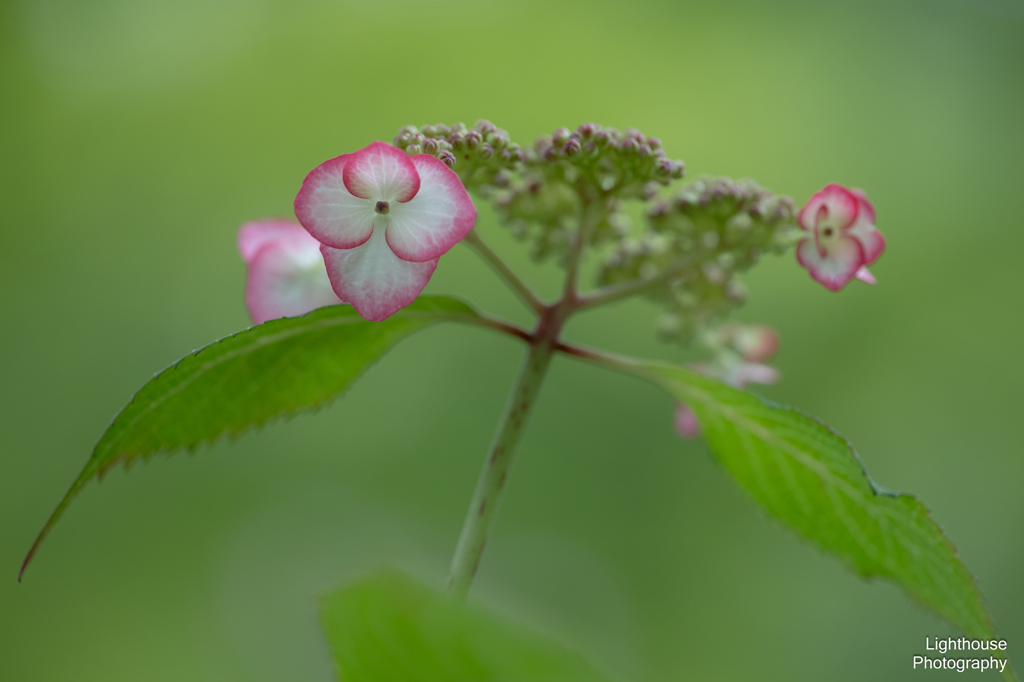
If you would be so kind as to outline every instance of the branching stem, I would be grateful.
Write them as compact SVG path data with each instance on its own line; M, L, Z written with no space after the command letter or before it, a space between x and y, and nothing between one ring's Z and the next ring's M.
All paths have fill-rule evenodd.
M637 279L620 282L607 286L589 294L579 297L574 308L574 312L591 308L610 303L644 293L663 285L670 281L686 268L692 265L695 259L691 257L684 257L678 261L657 277L652 279Z
M561 301L546 306L519 277L473 231L463 240L482 257L538 316L538 325L532 333L498 320L483 317L483 325L517 337L527 342L528 350L510 394L472 498L449 570L448 594L460 599L465 599L479 566L501 499L514 458L523 436L526 425L555 350L592 359L589 351L563 344L560 340L561 329L572 314L581 309L629 296L657 283L645 280L639 288L635 283L609 288L582 300L577 294L577 281L584 252L607 207L605 201L596 199L586 204L581 221L571 244L567 261L567 273Z

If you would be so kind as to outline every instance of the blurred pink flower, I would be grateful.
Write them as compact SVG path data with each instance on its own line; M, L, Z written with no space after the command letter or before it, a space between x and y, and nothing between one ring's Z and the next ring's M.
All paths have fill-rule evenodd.
M796 253L798 262L807 269L813 278L832 291L839 291L854 277L871 284L876 282L867 268L879 258L886 246L884 237L874 226L875 210L861 190L850 190L838 184L830 184L810 198L797 217L798 226L810 235L798 243Z
M769 360L776 354L780 341L778 331L767 325L753 325L739 324L726 327L727 341L747 362L757 363Z
M778 369L764 363L774 356L779 346L779 335L772 327L764 325L727 324L712 332L712 344L718 348L718 357L714 362L690 364L690 368L701 374L741 389L752 383L768 385L777 383L782 378ZM696 415L688 405L680 403L676 406L675 427L678 435L684 439L691 439L700 435L701 429Z
M238 249L247 267L245 299L250 316L255 324L280 317L301 315L320 307L342 303L331 287L319 245L299 223L280 219L268 219L242 224L238 234Z
M295 212L301 224L322 244L321 248L331 284L340 299L351 303L366 320L381 321L414 301L429 280L440 257L472 230L477 212L458 176L435 156L424 154L409 156L392 145L377 141L364 149L326 161L308 174L295 201Z
M678 435L684 439L692 439L698 437L701 432L701 428L694 412L689 406L683 403L678 403L675 415L675 427Z

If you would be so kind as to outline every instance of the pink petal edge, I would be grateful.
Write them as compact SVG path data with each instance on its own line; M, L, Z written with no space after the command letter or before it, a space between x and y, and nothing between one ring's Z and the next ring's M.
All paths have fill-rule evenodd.
M863 251L859 241L851 237L843 237L837 244L846 243L851 255L846 259L832 257L831 253L823 259L814 244L812 239L804 239L797 244L796 255L799 264L805 268L813 278L831 291L839 291L852 279L859 268L864 264Z
M368 241L360 247L344 250L332 248L324 244L320 247L332 287L341 300L350 303L364 319L371 321L382 321L402 308L411 304L416 299L431 277L438 263L437 259L424 262L410 262L399 259L388 246L382 229L377 229Z
M304 238L312 239L303 227L295 221L282 218L269 218L245 223L240 226L237 236L237 247L242 260L248 264L265 244L282 239L300 239Z
M376 216L373 202L353 196L345 187L342 176L352 154L345 154L328 160L313 169L305 178L294 202L295 215L304 228L317 240L334 248L348 249L357 247L366 242L372 233Z
M865 257L864 261L866 265L873 265L883 253L886 247L886 240L880 231L871 223L864 218L859 218L845 233L855 238L861 245Z
M857 198L861 215L866 215L869 221L873 224L876 222L876 213L872 202L868 199L864 190L858 188L854 188L849 191Z
M813 231L814 227L815 216L822 205L826 205L830 213L836 213L841 216L842 228L848 227L853 224L857 218L859 204L856 196L843 186L835 183L830 183L811 197L801 209L797 217L797 222L800 228L806 231Z
M353 196L372 201L407 202L415 197L420 187L420 178L413 163L405 152L385 142L376 141L364 148L351 154L342 176L345 187Z
M414 262L422 262L438 258L449 250L473 228L476 217L476 209L460 179L451 169L434 156L423 154L411 157L420 179L420 187L416 196L406 203L392 206L386 233L387 242L394 254L403 260Z

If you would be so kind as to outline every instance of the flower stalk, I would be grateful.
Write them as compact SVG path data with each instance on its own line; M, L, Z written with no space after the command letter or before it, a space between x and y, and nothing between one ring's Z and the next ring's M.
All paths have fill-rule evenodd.
M549 338L544 340L534 338L524 359L516 382L511 391L486 461L476 486L450 568L447 590L450 595L460 599L465 598L476 573L500 503L511 465L522 439L527 422L549 366L555 347Z

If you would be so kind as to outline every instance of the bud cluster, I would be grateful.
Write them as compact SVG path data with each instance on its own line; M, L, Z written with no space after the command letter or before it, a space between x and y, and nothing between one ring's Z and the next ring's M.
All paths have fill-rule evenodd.
M598 277L603 284L639 279L652 282L647 294L667 308L659 322L659 333L668 340L686 343L699 331L744 302L747 291L736 275L752 266L764 252L781 252L791 246L795 209L791 199L777 196L750 181L702 178L685 186L668 199L651 199L647 211L649 229L638 237L625 236L607 257Z
M634 129L618 130L590 123L579 126L574 132L562 127L525 148L511 141L507 132L482 119L469 128L462 123L401 128L393 143L410 154L430 153L438 157L456 172L466 187L492 202L501 219L518 239L531 243L534 260L565 259L577 234L584 229L588 246L614 245L599 271L601 285L634 280L651 281L646 293L668 309L659 322L659 332L667 339L685 343L743 302L747 293L736 275L752 266L763 252L784 250L793 244L795 209L789 197L779 197L749 181L703 178L692 182L665 199L661 188L684 176L684 163L667 158L658 139ZM637 236L626 209L631 200L647 201L647 228Z
M495 174L500 170L512 168L526 157L518 144L511 142L508 133L487 120L478 120L471 128L462 123L403 127L394 140L395 145L410 155L426 153L436 156L457 173L467 189L477 190L494 184Z
M683 176L685 169L683 162L667 159L658 138L646 136L638 130L630 128L622 131L591 123L580 126L572 133L566 128L558 128L550 135L539 138L532 149L527 150L528 164L542 170L546 180L596 188L602 195L612 195L622 199L647 197L654 189L650 186L665 185Z
M573 132L564 127L538 139L532 147L522 148L510 141L507 133L487 121L478 121L471 129L461 124L402 128L394 143L411 154L432 153L448 163L468 188L493 201L501 217L517 238L533 243L532 256L538 260L564 256L582 220L590 220L588 241L591 246L625 237L629 230L629 222L622 210L622 199L643 199L652 196L658 187L683 176L684 163L666 158L659 140L632 129L621 131L586 123Z

